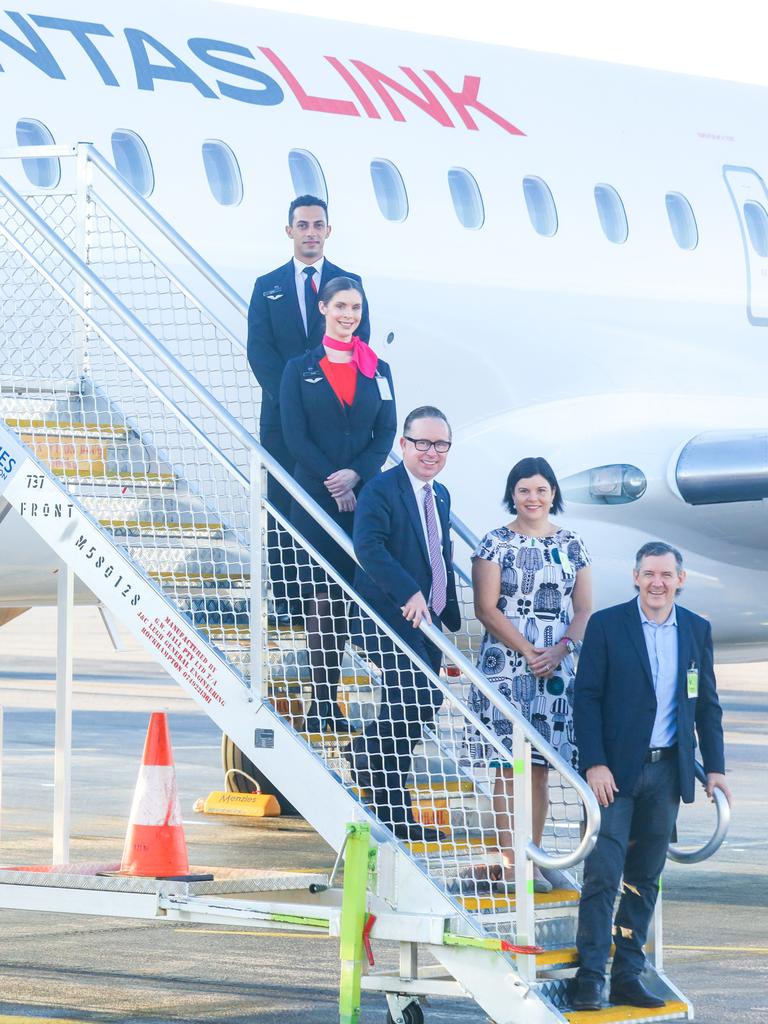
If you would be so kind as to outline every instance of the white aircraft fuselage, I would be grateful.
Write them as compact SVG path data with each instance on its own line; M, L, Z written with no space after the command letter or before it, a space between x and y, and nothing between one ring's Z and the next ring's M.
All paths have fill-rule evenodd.
M629 598L634 552L647 539L665 539L682 549L689 572L685 603L711 619L720 644L768 646L768 402L768 212L763 176L768 172L765 89L275 13L222 3L123 4L39 0L0 14L0 147L13 148L19 120L40 121L59 145L88 140L109 157L114 130L134 131L146 145L155 179L150 201L242 295L249 295L255 277L291 257L283 225L297 182L289 170L289 152L310 153L322 170L333 228L325 254L363 276L370 301L373 345L392 364L400 419L414 405L437 404L450 416L455 442L445 476L459 516L479 535L509 519L500 502L508 470L523 455L544 455L556 469L567 502L562 521L583 535L594 557L595 607ZM234 152L242 178L242 202L224 207L213 198L204 169L202 145L220 139ZM391 221L380 211L371 177L372 161L387 161L399 171L407 201L407 216ZM449 189L449 171L458 189L475 181L482 201L466 207L482 226L462 225ZM626 215L626 240L607 238L596 204L595 188L608 203L603 218L617 214L614 189ZM696 223L678 244L667 210L684 210L682 196ZM629 466L637 500L628 500L606 466ZM1 172L23 191L31 190L19 162L2 161ZM622 236L621 210L606 230Z

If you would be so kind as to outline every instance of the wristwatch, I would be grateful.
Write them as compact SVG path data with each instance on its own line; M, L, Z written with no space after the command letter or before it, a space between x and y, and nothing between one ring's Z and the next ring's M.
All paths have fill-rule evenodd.
M566 635L562 639L566 646L567 652L570 655L574 653L577 649L577 643L573 639Z

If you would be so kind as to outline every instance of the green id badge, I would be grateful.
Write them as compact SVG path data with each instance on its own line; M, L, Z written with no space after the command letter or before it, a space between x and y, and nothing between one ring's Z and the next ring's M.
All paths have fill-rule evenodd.
M698 698L699 678L698 669L692 666L687 672L687 694L688 698Z

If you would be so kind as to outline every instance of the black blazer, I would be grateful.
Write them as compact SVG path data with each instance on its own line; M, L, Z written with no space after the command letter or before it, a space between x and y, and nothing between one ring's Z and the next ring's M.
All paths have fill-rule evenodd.
M404 621L401 608L418 590L428 598L432 584L432 574L428 551L414 492L403 463L370 481L361 491L356 509L353 536L355 552L362 568L356 568L355 588L363 599L400 631ZM444 557L447 570L447 603L439 620L449 629L454 631L460 628L461 619L452 564L452 547L450 537L450 494L445 486L435 481L433 485L442 531Z
M261 427L279 427L278 398L282 374L287 361L319 345L325 332L325 322L316 305L309 313L308 335L304 328L296 291L294 262L290 260L287 264L257 278L249 305L247 350L249 363L262 388ZM343 270L325 259L318 291L329 281L338 276L347 276L363 284L359 275ZM366 342L371 337L367 301L364 301L362 318L356 334Z
M593 765L606 764L612 772L620 793L630 794L640 774L650 743L657 705L637 599L594 613L588 623L575 681L574 726L582 774ZM683 802L692 802L695 790L694 757L697 736L705 772L724 772L724 752L721 708L717 697L714 673L711 628L706 620L678 605L676 609L678 628L677 736L680 786ZM699 670L698 697L688 697L686 680L687 670L692 664Z
M343 468L353 469L359 474L363 483L378 473L390 453L397 427L396 412L391 374L388 364L379 359L375 377L369 378L359 372L352 406L346 407L340 402L319 365L326 352L320 344L311 351L289 361L283 373L280 389L280 408L283 433L288 447L296 462L295 479L313 494L326 494L323 481L332 473ZM387 382L391 399L382 398L377 378Z

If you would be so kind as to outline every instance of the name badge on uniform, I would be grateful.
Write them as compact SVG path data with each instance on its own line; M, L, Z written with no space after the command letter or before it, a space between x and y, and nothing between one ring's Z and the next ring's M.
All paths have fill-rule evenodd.
M302 373L302 378L305 383L314 384L318 383L323 380L323 376L318 367L312 366L304 369Z
M563 571L564 575L568 576L573 575L573 570L567 552L563 551L556 546L553 546L552 551L553 560L559 564Z
M388 379L385 377L377 374L375 379L378 387L380 398L385 401L390 400L394 400Z
M699 673L694 663L692 663L686 674L687 688L687 694L688 698L698 698L699 682Z

